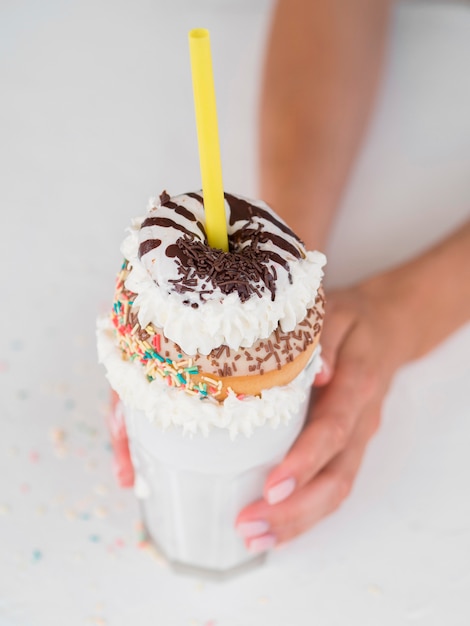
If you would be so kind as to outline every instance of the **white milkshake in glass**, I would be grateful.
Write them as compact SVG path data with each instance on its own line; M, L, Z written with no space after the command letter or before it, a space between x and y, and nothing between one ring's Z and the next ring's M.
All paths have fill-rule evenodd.
M229 253L209 248L205 233L202 191L173 197L164 192L159 199L151 200L147 216L135 220L121 249L125 260L118 276L112 314L98 320L98 348L100 361L105 365L110 384L120 397L125 417L136 478L136 493L141 500L144 523L152 540L176 569L224 577L261 561L262 557L249 553L234 527L236 515L246 504L261 497L267 473L283 458L303 426L312 382L321 365L319 338L325 309L321 285L325 255L306 251L301 241L266 204L225 193L225 204L229 241Z

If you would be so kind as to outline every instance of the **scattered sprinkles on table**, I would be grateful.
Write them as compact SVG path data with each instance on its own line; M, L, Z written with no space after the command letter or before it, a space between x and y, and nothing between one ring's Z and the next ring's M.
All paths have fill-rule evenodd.
M36 462L37 464L40 458L39 452L35 450L31 450L29 456L30 462L35 464Z
M43 555L41 551L37 549L32 551L32 558L33 562L37 562L41 560L43 557Z

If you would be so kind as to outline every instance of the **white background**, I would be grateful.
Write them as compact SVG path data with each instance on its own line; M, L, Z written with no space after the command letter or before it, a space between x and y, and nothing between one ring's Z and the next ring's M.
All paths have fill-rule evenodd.
M143 213L148 197L166 189L173 194L200 187L186 31L201 26L211 29L225 188L246 195L256 195L256 107L259 71L271 3L266 0L119 0L4 0L0 7L0 166L1 170L0 207L1 302L0 317L0 626L153 625L180 626L382 625L468 626L470 622L470 454L470 325L462 329L426 358L405 368L398 375L386 402L382 428L372 443L353 493L340 511L291 544L274 552L263 569L220 585L173 575L150 549L138 548L138 513L133 494L116 488L104 419L107 391L103 370L95 363L94 317L110 305L115 274L121 262L119 245L131 217ZM329 249L328 283L345 284L414 255L453 229L470 213L470 5L414 2L399 7L395 16L385 77L367 141L347 193Z

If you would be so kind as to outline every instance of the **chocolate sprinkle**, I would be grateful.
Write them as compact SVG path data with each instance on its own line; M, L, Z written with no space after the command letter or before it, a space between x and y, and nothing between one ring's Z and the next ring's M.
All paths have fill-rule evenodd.
M275 280L268 264L272 253L259 249L259 242L262 234L250 228L249 243L243 249L233 245L229 252L211 248L191 235L187 234L177 240L167 251L167 255L174 256L178 266L179 279L173 281L175 290L179 293L196 292L201 297L204 292L197 290L195 286L195 279L207 280L214 289L218 288L226 295L236 292L243 303L253 295L261 297L264 290L269 289L273 301L275 296ZM206 292L213 293L213 289Z

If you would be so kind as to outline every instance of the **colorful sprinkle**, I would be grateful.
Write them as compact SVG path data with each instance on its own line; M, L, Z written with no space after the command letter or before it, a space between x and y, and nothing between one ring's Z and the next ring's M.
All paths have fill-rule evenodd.
M161 350L161 338L159 334L158 333L154 335L152 339L152 344L158 354Z
M33 550L32 554L32 558L34 562L36 562L40 561L43 557L43 555L41 551L36 549L37 550Z
M104 496L108 494L108 488L104 485L98 484L97 486L96 484L93 490L95 494L102 496Z
M95 516L101 519L106 518L108 514L106 509L102 507L97 507L94 511Z
M39 460L40 456L38 452L34 450L32 450L29 456L31 463L37 463Z
M199 374L199 367L194 365L191 359L184 359L183 353L177 354L177 362L161 354L161 336L151 323L142 329L134 312L129 309L134 302L130 298L132 294L123 287L128 274L127 264L125 263L117 280L118 288L118 293L113 306L111 317L118 341L123 352L123 359L140 362L145 370L145 375L149 384L158 378L162 378L169 387L179 388L192 395L198 395L203 400L210 395L215 397L220 394L222 383L211 379L212 387L208 389L207 385L202 386L192 380L192 377Z
M65 516L68 520L73 521L77 518L77 513L73 509L69 509L65 512Z

